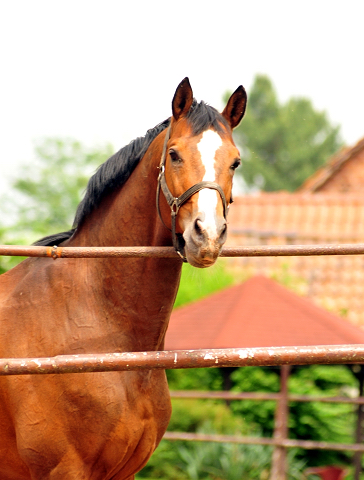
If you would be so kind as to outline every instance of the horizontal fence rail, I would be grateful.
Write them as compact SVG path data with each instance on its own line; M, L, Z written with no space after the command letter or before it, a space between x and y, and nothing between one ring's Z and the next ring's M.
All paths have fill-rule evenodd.
M239 400L262 401L278 401L281 397L281 393L257 392L244 392L222 391L205 391L183 390L171 390L169 395L173 398L186 399L194 399L225 400L234 401ZM286 397L288 402L309 402L332 403L338 403L360 405L364 405L364 397L347 397L339 396L335 397L321 396L314 396L304 395L290 394Z
M59 355L54 357L34 358L16 358L0 359L0 376L9 375L44 374L60 374L157 369L176 369L218 367L267 366L293 365L330 364L347 364L364 363L364 345L348 345L285 347L271 347L216 349L186 350L148 352L132 352L100 354Z
M268 446L288 448L301 448L311 450L330 450L341 451L364 452L364 443L358 443L347 444L322 441L316 441L282 438L254 437L248 436L195 433L172 431L166 431L163 439L173 441L188 441L226 443L266 445ZM254 392L209 391L175 391L171 390L170 394L172 398L195 399L217 399L233 401L241 400L260 401L279 401L282 397L282 393ZM364 397L331 397L288 394L286 398L287 402L317 402L340 403L356 405L364 405Z
M350 444L332 443L320 441L314 441L287 439L283 439L260 437L247 437L231 435L220 435L197 433L173 432L167 431L164 435L163 439L177 441L177 440L190 441L215 442L220 443L250 444L274 446L289 448L301 448L309 450L328 450L343 451L364 452L364 444L357 444L359 443Z
M173 247L59 247L0 245L0 255L7 256L48 257L56 259L59 258L141 258L146 257L169 258L179 258ZM332 244L310 245L264 245L252 246L224 247L220 253L220 257L254 257L277 256L304 256L339 255L364 255L364 243L357 244Z

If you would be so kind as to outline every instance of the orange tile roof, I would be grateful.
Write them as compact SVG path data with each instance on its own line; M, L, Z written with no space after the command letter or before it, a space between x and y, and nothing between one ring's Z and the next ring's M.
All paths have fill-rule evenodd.
M364 343L364 332L346 321L316 306L310 301L295 294L273 281L262 276L256 276L242 284L231 287L195 303L177 309L173 311L166 337L165 349L233 348L243 347L248 348L254 347L318 345Z
M261 193L257 195L248 195L236 197L228 216L229 234L271 236L282 236L297 239L345 241L364 241L364 194L309 194L281 192Z

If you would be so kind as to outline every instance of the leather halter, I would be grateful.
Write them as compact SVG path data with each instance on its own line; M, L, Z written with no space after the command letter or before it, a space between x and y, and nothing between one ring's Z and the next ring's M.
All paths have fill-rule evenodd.
M185 242L182 234L176 232L176 217L181 206L193 195L203 189L207 188L217 190L221 197L223 205L223 212L225 220L228 212L228 208L225 195L220 185L214 182L207 181L203 181L196 184L187 189L183 194L178 197L174 197L168 188L165 176L165 169L166 157L167 143L170 137L171 123L170 123L167 130L164 142L159 168L160 172L158 178L158 183L156 195L156 204L159 217L162 222L172 233L173 245L177 253L185 263L187 260L184 251ZM167 202L171 209L171 229L168 228L162 218L159 203L159 197L160 191L161 189Z

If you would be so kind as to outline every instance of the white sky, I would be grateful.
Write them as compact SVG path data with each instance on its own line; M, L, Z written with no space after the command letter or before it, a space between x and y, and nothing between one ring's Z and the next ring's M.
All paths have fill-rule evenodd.
M343 140L350 145L356 143L364 134L364 51L363 19L364 5L363 0L295 0L224 0L143 1L109 0L64 0L60 2L45 0L0 0L0 193L6 190L11 176L21 175L20 165L32 162L34 140L50 136L70 136L90 146L102 142L111 142L116 150L170 115L170 104L177 85L185 76L189 77L196 98L221 109L223 92L243 84L248 90L256 73L266 73L272 80L282 102L294 95L309 97L317 110L326 110L331 121L342 126Z

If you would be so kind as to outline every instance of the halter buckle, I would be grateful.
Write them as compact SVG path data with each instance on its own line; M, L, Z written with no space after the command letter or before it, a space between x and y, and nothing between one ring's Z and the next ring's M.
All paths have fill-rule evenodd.
M174 197L174 200L170 207L171 209L171 213L175 215L175 217L178 213L180 207L179 202L179 198Z

